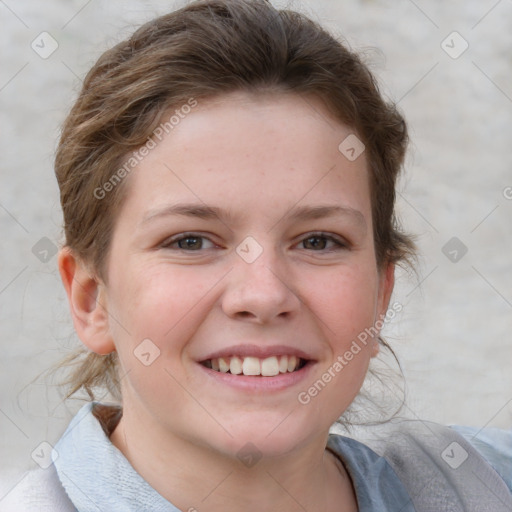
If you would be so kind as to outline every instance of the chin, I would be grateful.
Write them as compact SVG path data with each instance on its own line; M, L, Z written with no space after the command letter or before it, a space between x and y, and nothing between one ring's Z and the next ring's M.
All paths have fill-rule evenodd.
M314 439L320 436L327 436L329 426L312 425L310 417L308 424L302 422L292 413L287 417L288 412L277 415L272 413L266 417L262 414L248 414L244 416L243 421L232 422L227 429L231 436L224 432L217 436L209 436L208 440L210 447L227 456L237 458L243 462L245 457L251 460L265 458L277 458L285 456L302 446L306 445Z

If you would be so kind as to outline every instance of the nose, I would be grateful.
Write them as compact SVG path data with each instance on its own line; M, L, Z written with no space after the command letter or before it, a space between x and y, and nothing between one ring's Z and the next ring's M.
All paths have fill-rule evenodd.
M222 299L222 308L225 314L234 319L240 319L260 324L269 323L279 318L284 319L292 316L300 307L301 301L287 278L288 274L283 263L279 264L277 256L270 254L271 250L265 250L256 261L249 263L236 255L235 267L229 274L229 281L224 291Z

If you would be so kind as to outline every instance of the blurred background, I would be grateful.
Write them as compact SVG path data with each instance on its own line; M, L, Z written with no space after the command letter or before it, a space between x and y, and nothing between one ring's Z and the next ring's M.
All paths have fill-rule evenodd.
M398 105L409 123L411 143L397 205L405 229L417 235L421 256L417 278L399 271L394 299L403 305L402 311L385 327L385 336L401 360L407 383L406 415L447 424L512 427L512 142L512 1L340 0L273 2L278 7L287 6L307 13L363 55L378 79L384 94ZM1 160L0 217L2 251L0 257L0 457L3 471L10 474L36 466L30 454L43 442L55 444L81 401L64 401L51 379L37 377L77 344L57 270L56 251L62 241L60 204L52 162L60 125L80 89L81 79L103 51L128 35L141 23L184 4L170 1L100 0L1 0L0 7L2 62L0 69Z

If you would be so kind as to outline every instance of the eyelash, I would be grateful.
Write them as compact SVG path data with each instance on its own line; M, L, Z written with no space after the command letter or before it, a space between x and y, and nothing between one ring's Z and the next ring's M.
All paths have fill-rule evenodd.
M315 232L309 234L298 243L300 243L313 238L318 238L333 242L337 246L330 249L322 249L318 251L313 250L312 252L330 252L349 249L349 244L331 235L326 234L322 232ZM184 233L166 240L159 246L162 248L174 250L179 250L187 252L200 252L200 250L191 250L180 248L173 249L171 246L179 242L190 238L199 239L204 239L208 240L212 243L207 237L196 233L191 232L189 233Z

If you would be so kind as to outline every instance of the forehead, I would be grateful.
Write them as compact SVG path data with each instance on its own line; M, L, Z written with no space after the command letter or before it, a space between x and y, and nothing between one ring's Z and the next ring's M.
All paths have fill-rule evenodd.
M178 200L200 202L210 205L226 204L239 215L247 216L256 209L263 216L307 202L339 202L344 206L365 211L369 209L369 191L366 159L364 152L355 160L348 159L339 147L349 137L354 137L352 129L331 117L323 103L315 98L286 93L260 94L234 93L197 102L197 106L178 117L175 108L163 115L162 124L174 115L173 127L157 143L138 165L130 178L131 184L127 202L142 215L147 215L148 211Z

